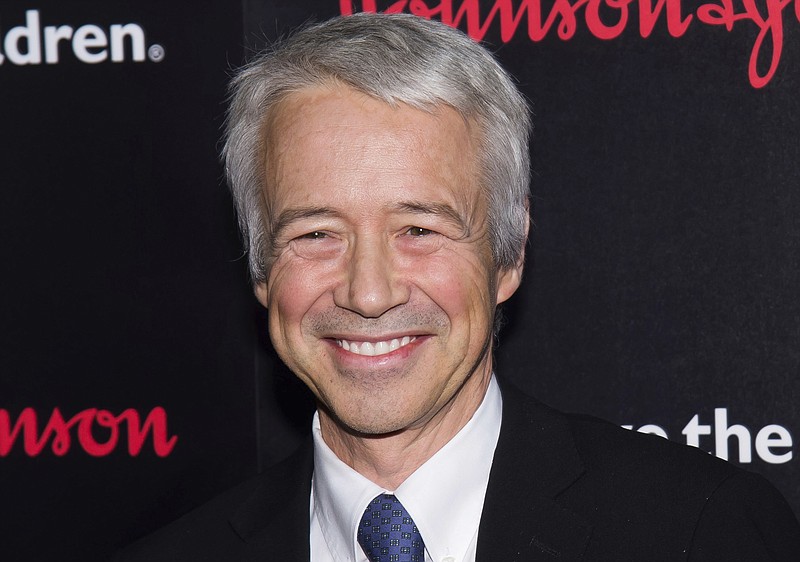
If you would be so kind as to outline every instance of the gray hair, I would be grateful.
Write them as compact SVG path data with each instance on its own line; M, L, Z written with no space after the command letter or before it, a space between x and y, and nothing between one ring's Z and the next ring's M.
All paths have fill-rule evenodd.
M450 106L463 117L477 124L479 132L480 182L487 198L489 238L495 265L502 269L513 267L522 258L525 241L528 208L530 161L528 146L530 116L527 104L510 77L487 50L462 33L441 23L406 14L373 14L362 13L308 26L263 52L236 73L230 85L231 96L222 154L227 177L235 201L253 282L263 282L267 278L271 236L265 185L266 122L269 111L287 95L310 87L337 82L392 105L404 104L431 113L438 106Z

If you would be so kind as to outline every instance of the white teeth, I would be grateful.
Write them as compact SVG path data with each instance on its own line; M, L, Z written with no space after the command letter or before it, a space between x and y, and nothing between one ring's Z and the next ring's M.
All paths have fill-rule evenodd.
M376 356L383 355L407 345L416 339L416 337L405 336L399 340L395 338L389 341L369 342L352 342L345 340L336 340L338 345L351 353L368 356Z

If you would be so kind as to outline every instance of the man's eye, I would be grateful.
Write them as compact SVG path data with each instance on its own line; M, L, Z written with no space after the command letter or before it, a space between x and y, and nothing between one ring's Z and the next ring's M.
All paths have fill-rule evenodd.
M432 234L433 231L425 228L419 227L410 227L407 232L410 236L417 237L421 237Z
M300 258L308 260L325 260L332 259L340 255L347 248L340 235L334 231L316 230L314 231L308 231L292 238L290 242L291 254Z

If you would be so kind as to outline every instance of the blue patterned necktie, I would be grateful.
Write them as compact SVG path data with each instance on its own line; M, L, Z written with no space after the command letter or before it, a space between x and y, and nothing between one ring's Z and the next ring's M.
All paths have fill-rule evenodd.
M358 528L357 538L368 558L372 562L424 562L424 544L420 534L410 515L395 496L391 494L380 494L367 507Z

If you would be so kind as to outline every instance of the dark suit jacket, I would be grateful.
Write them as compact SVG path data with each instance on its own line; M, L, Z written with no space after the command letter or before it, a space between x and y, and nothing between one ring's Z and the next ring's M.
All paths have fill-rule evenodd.
M639 562L676 561L800 561L800 527L789 505L767 481L695 449L625 430L591 417L561 414L503 385L503 424L493 464L478 536L477 562L588 561ZM119 554L118 561L298 561L309 561L309 499L314 453L309 440L298 452L284 462L205 505Z

